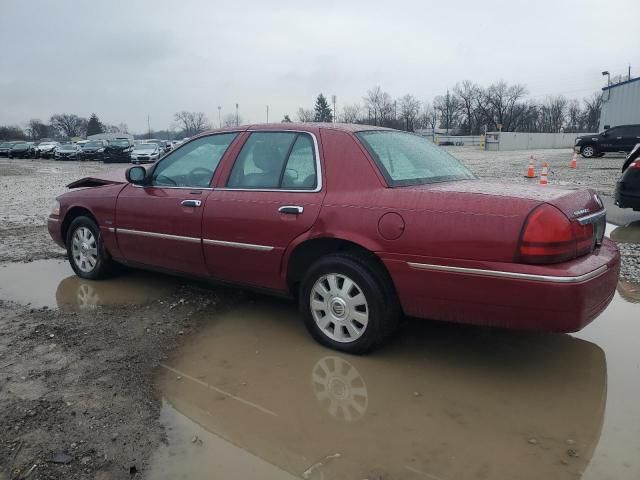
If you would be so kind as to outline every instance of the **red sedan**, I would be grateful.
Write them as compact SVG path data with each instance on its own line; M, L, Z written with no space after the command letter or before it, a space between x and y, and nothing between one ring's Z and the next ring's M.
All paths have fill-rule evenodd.
M388 129L354 125L290 124L252 126L208 132L190 140L147 169L138 165L128 169L125 178L87 178L69 185L73 190L60 196L48 224L52 238L67 250L72 268L82 278L97 279L107 276L116 263L212 279L297 298L306 325L316 341L335 349L362 354L391 336L401 314L439 320L561 332L580 330L609 304L617 283L620 257L616 246L604 237L605 211L597 194L587 189L502 184L480 181L452 156L420 137Z

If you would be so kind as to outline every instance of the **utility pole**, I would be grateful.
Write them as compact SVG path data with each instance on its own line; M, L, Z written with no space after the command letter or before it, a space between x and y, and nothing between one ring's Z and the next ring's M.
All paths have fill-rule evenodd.
M239 126L239 116L238 112L239 104L237 103L235 104L236 112L236 127Z
M269 105L266 105L266 123L269 123Z
M336 100L337 98L335 94L333 95L332 96L333 109L333 113L332 117L333 123L336 123Z
M219 117L219 128L222 128L221 113L221 106L218 106L217 109L218 109Z
M148 139L152 138L151 137L150 120L150 116L148 113L147 117L148 129Z

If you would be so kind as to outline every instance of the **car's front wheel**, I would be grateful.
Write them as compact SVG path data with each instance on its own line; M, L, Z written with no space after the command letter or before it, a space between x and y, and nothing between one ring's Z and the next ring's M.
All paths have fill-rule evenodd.
M585 158L591 158L595 156L597 152L596 151L595 147L592 145L585 145L581 150L581 155Z
M70 264L77 275L82 278L94 280L108 277L113 271L113 261L111 257L104 247L102 236L98 226L91 218L84 216L79 216L72 221L67 233L66 242L68 256Z
M390 280L380 265L374 260L363 255L347 253L338 253L321 258L310 267L301 284L299 302L306 326L312 336L320 343L333 349L355 354L363 354L375 348L390 338L397 325L400 311L394 290Z

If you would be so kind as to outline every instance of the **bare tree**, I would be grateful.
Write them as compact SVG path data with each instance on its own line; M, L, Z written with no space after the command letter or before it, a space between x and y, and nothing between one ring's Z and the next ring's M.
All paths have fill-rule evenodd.
M418 115L416 119L416 128L427 129L432 129L433 109L429 102L425 102L420 108Z
M603 99L601 92L595 92L592 96L583 99L584 108L583 115L583 123L586 130L590 132L597 132L599 128L600 117Z
M86 132L87 120L74 114L56 114L51 117L50 122L51 126L58 131L64 136L69 138L82 136Z
M513 131L514 125L518 123L517 115L524 113L525 109L520 106L517 108L519 101L527 94L527 90L523 85L515 84L510 86L505 82L501 81L481 91L477 101L478 112L482 115L483 119L490 128L497 128L501 125L503 131Z
M445 128L448 134L450 129L456 127L459 115L461 105L459 99L447 90L446 94L443 96L439 96L435 97L433 102L434 108L437 112L440 119L440 128Z
M313 110L300 107L297 112L298 121L301 122L307 123L308 122L313 122L315 117L315 114Z
M377 126L380 119L381 121L385 94L382 90L380 86L375 86L367 92L367 94L364 98L365 105L369 110L369 116L373 118L373 124Z
M345 123L357 123L360 119L362 109L359 104L355 103L355 104L348 105L344 105L342 115L340 120Z
M578 132L582 130L582 112L579 101L576 99L572 99L568 101L567 106L566 118L567 120L567 130L574 132Z
M240 124L244 123L242 116L238 115L237 119L235 113L229 113L224 116L222 120L224 128L225 127L232 127L237 125L235 124Z
M460 99L460 107L463 117L463 123L466 128L467 133L471 136L474 132L478 132L478 127L474 131L477 101L480 93L480 89L476 84L469 80L464 80L463 82L455 85L453 89L454 94Z
M413 131L415 127L416 120L419 114L420 110L420 102L416 98L409 94L407 94L399 99L400 115L404 121L405 125L405 129L408 131Z
M194 112L182 111L174 114L174 120L178 128L179 128L183 131L185 136L190 137L208 129L211 128L208 120L206 116L203 112ZM234 117L234 124L235 122L235 115Z
M35 141L44 138L50 137L52 134L50 126L44 123L38 119L32 119L27 123L26 133L28 137Z

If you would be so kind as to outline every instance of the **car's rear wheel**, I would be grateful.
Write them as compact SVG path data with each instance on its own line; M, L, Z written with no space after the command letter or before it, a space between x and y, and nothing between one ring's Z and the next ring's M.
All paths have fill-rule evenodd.
M67 233L66 242L68 256L70 264L77 275L82 278L94 280L109 277L113 271L114 263L111 257L104 247L102 236L96 223L91 218L84 216L79 216L72 221Z
M388 277L380 266L373 260L363 255L347 253L338 253L321 258L310 267L301 284L299 301L306 327L317 342L333 349L349 353L360 354L368 352L390 338L397 325L400 311L395 293Z
M592 145L585 145L581 150L581 155L585 158L592 158L597 153L595 147Z

